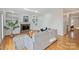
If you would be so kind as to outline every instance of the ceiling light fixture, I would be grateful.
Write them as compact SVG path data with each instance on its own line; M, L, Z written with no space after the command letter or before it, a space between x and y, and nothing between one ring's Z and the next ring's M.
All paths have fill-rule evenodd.
M36 13L41 13L37 10L31 10L33 9L24 8L24 10Z

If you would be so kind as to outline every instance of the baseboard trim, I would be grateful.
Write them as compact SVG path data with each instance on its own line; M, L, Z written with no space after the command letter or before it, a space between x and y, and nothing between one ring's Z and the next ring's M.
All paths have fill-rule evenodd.
M64 34L57 34L60 36L64 36Z

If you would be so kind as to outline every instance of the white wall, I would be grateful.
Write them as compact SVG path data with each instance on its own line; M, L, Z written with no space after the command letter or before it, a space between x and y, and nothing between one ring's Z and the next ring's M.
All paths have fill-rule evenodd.
M57 29L59 35L63 35L63 9L52 9L52 12L48 11L50 12L45 14L42 16L43 24L42 22L43 26L42 27L46 26L46 27L54 29Z
M69 15L64 15L63 18L63 23L64 27L63 25L64 29L64 34L68 34L66 33L70 30L67 28L71 28L69 26Z
M6 15L6 11L10 12L13 11L14 13L17 13L14 16L18 17L18 20L19 20L19 24L18 24L20 26L21 23L23 23L23 16L29 16L29 22L31 24L31 29L38 29L39 28L39 26L33 26L33 23L32 23L32 16L35 16L36 15L37 16L37 14L34 13L34 14L30 12L26 12L26 13L20 11L16 11L11 9L7 9L7 10L4 9L3 13L4 12L4 26L6 23L5 23L6 17L5 16ZM4 29L4 37L5 35L10 35L11 34L11 30L6 30ZM16 29L13 31L13 34L20 33L20 27ZM17 15L16 15L17 14Z
M44 13L41 13L41 17L40 15L39 17L38 14L32 14L34 13L30 14L32 13L28 14L30 13L28 12L24 14L25 13L20 13L19 15L20 19L19 19L21 23L23 19L23 16L30 16L31 28L31 29L38 30L43 27L49 27L47 28L57 29L58 30L58 34L61 35L63 35L63 9L56 8L52 8L50 12L50 10L48 10ZM38 25L36 27L32 22L32 16L34 16L35 15L38 16L38 21ZM17 30L16 29L16 31L17 31Z
M77 17L74 19L74 23L75 27L79 27L79 17Z
M79 30L79 17L77 16L72 16L71 18L71 22L73 19L73 25L76 27L74 28L78 28Z

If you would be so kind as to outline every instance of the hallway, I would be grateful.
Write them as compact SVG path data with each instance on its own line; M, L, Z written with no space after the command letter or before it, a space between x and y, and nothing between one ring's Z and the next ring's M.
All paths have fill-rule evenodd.
M55 43L50 45L47 49L48 50L79 50L79 30L74 30L73 32L69 32L68 35L62 36L58 36L58 38L56 39L58 39L56 43L55 41ZM72 33L72 34L71 35L71 33Z

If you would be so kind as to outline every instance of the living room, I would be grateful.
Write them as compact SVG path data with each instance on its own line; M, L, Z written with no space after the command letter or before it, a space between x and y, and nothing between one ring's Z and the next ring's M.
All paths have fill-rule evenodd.
M66 11L69 9L65 9L65 11L63 12L64 9L62 8L2 8L0 9L1 27L2 29L0 34L1 38L0 36L1 41L0 39L1 45L0 45L1 47L0 48L3 50L24 50L22 49L27 50L39 50L48 49L50 50L51 48L49 47L51 44L53 49L52 50L54 49L63 49L63 47L61 48L61 45L63 44L60 44L60 48L56 44L55 42L59 42L58 45L60 42L59 43L60 40L58 39L64 39L60 41L62 41L65 39L58 36L64 36L64 34L67 34L67 27L65 23L67 21L63 20L66 18L62 16L64 15L64 13L67 14L67 17L68 16L70 12L68 14L67 13ZM66 48L70 49L69 48L71 45L70 46L68 42L68 47ZM69 27L68 31L70 29ZM66 46L65 44L64 46ZM72 47L71 49L73 49Z

